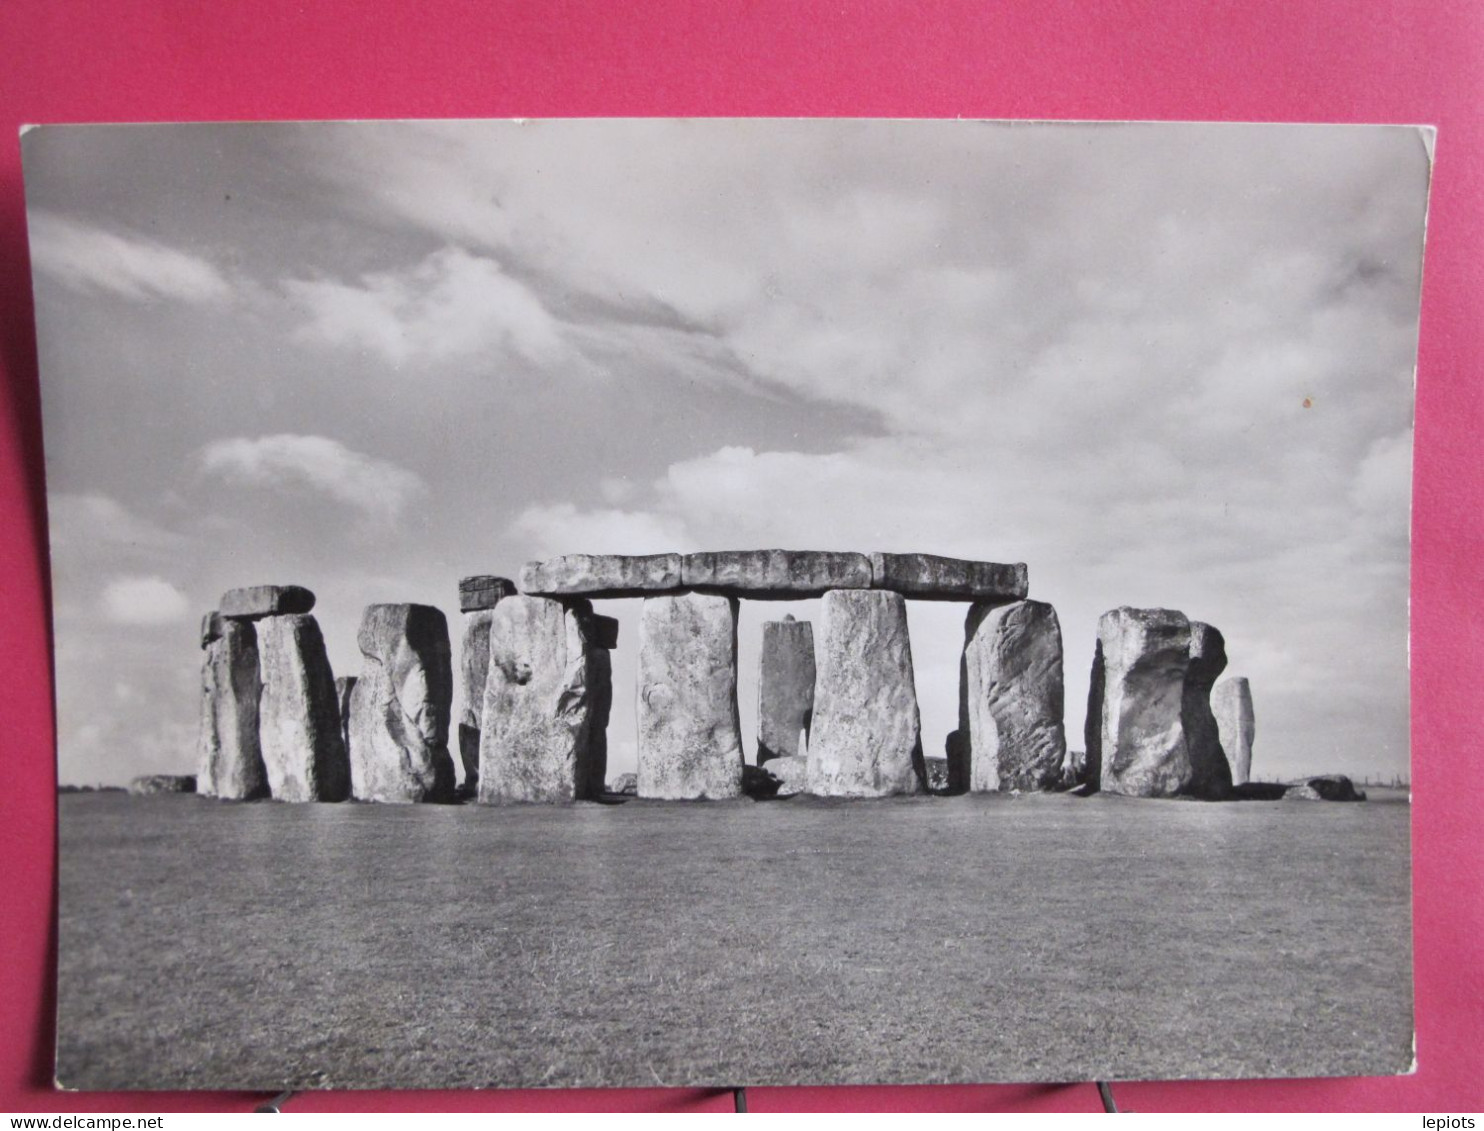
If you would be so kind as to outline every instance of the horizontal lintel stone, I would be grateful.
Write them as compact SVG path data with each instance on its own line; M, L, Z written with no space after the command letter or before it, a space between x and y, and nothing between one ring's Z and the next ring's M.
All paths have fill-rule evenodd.
M1028 570L1024 563L1007 564L966 560L919 553L905 554L872 553L870 557L871 588L891 590L913 599L974 601L995 600L1011 601L1024 599L1028 593Z
M467 612L491 608L504 598L515 595L516 591L515 583L507 578L490 575L474 575L459 579L459 595L460 611Z
M315 605L315 596L309 589L295 585L259 585L228 590L220 599L218 611L222 617L254 619L269 616L309 614Z
M681 556L677 554L635 556L571 554L547 560L528 562L520 573L520 589L524 594L534 596L607 598L644 596L675 591L681 587Z
M759 598L796 599L820 596L831 590L869 588L871 583L870 561L863 554L846 552L772 550L728 551L688 554L683 558L682 579L685 588L715 591L731 595Z

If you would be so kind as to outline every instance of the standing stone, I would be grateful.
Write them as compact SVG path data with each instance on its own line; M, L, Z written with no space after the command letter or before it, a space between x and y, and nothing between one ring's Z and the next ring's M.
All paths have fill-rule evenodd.
M443 802L454 800L455 769L448 748L452 677L449 639L445 614L431 606L415 604L376 604L365 608L357 640L365 665L351 693L349 750L352 793L356 799L390 803Z
M489 666L481 717L478 799L482 803L560 802L586 796L590 787L591 675L587 648L580 626L581 611L550 598L516 596L502 599L492 612L489 628Z
M1244 785L1249 781L1252 749L1255 733L1255 717L1248 678L1238 676L1226 679L1216 685L1212 697L1212 705L1218 724L1221 745L1231 769L1233 785Z
M741 795L743 759L737 698L737 600L727 596L686 593L644 599L640 625L638 720L638 788L640 797L672 799L720 799Z
M983 601L972 605L967 616L964 652L960 686L960 731L968 734L970 790L975 791L1045 790L1059 784L1065 758L1063 652L1059 621L1051 604L1024 599L1010 604Z
M493 607L463 612L460 651L460 683L462 702L458 725L459 754L464 776L462 791L467 796L477 796L479 777L479 754L483 705L488 674L490 650L489 638Z
M759 664L757 765L762 765L773 758L798 756L806 748L800 746L801 734L806 738L812 722L816 674L812 626L789 615L781 621L765 622L762 627L762 644Z
M1121 608L1106 612L1099 621L1098 650L1094 662L1086 732L1088 772L1104 791L1135 796L1166 797L1181 795L1216 796L1223 794L1221 770L1211 757L1215 730L1214 719L1208 724L1209 702L1202 714L1201 701L1226 661L1218 633L1174 610Z
M808 751L809 791L820 796L869 797L923 791L920 723L904 597L897 593L883 590L835 590L823 598L823 640L813 727Z
M217 619L216 633L205 646L202 680L202 710L197 783L197 792L227 800L254 800L268 796L269 790L259 739L259 703L262 690L256 632L251 622Z
M605 648L589 646L588 651L591 698L591 716L589 724L588 767L588 778L585 796L592 798L598 797L605 791L608 747L606 736L613 699L611 652Z
M1185 732L1192 776L1188 792L1199 797L1215 799L1229 796L1232 786L1231 769L1221 746L1218 724L1212 709L1211 696L1214 683L1227 664L1223 635L1211 625L1192 621L1190 662L1186 672L1182 701L1182 725Z
M335 678L336 700L340 718L342 739L349 754L350 748L350 725L351 697L355 686L358 680L354 675Z
M319 626L311 614L268 616L258 623L259 654L263 686L260 710L261 751L273 798L293 802L346 800L350 791L349 763L341 728L334 681Z

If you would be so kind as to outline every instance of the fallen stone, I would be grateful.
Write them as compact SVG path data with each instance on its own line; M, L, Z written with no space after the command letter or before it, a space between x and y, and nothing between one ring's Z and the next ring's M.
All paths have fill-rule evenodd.
M744 763L742 770L742 791L746 796L756 799L767 799L775 797L779 791L782 782L766 768Z
M926 554L900 554L872 553L869 558L872 588L896 591L914 599L943 600L1023 600L1028 592L1028 571L1025 563L1007 564L957 559Z
M265 617L257 624L259 657L263 688L259 710L261 751L271 794L277 800L296 802L345 800L350 794L349 760L342 735L335 685L320 629L313 615L297 614Z
M1255 717L1248 678L1242 677L1231 677L1216 684L1211 699L1212 706L1218 725L1220 743L1231 770L1233 785L1244 785L1250 778L1252 747L1255 736Z
M128 792L132 795L177 794L196 792L196 779L194 775L153 774L136 777L129 783Z
M813 726L809 748L809 792L820 796L870 797L922 791L920 724L904 598L899 593L876 590L836 590L826 594L823 603L823 638Z
M515 583L507 578L491 575L474 575L461 578L458 584L460 610L465 613L493 608L499 601L516 593Z
M221 616L256 619L268 616L302 614L311 612L315 604L315 595L307 589L296 585L264 585L229 590L221 597L218 610Z
M1352 781L1345 775L1336 774L1312 777L1293 784L1286 789L1282 796L1284 800L1312 800L1345 802L1366 800L1365 793L1356 789Z
M373 604L365 608L356 641L363 658L362 674L355 682L350 696L349 753L352 795L359 800L389 803L450 802L455 794L455 770L448 748L452 685L450 646L446 618L438 608L417 604Z
M1095 656L1086 736L1089 772L1096 766L1101 790L1142 797L1225 796L1230 787L1221 751L1209 705L1209 688L1226 661L1219 633L1175 610L1121 608L1105 613L1099 622L1098 652Z
M616 795L638 795L637 773L625 773L617 776L607 785L607 792Z
M519 588L528 595L561 596L583 596L594 598L632 597L677 590L681 587L681 557L677 554L638 556L573 554L547 560L527 563L521 571Z
M798 756L801 752L801 737L807 737L813 714L816 675L812 626L788 616L781 620L763 623L758 686L758 738L757 761L760 766L775 758Z
M832 589L867 588L871 582L870 563L864 555L856 553L773 550L706 552L685 555L682 564L682 581L685 587L719 592L725 595L759 598L797 599L819 596Z
M554 599L519 595L502 600L492 612L489 628L490 658L481 716L478 798L481 803L564 802L588 795L592 776L588 767L592 705L589 654L578 623L580 614Z
M1089 781L1086 751L1069 749L1064 760L1057 788L1068 790L1080 787Z
M1051 604L1026 600L1011 603L978 602L971 606L966 619L964 657L960 687L960 730L968 733L970 791L1040 791L1059 784L1065 759L1063 657L1059 620Z
M808 792L808 756L784 756L770 759L764 768L779 783L775 796L785 797Z
M640 621L638 719L638 785L640 797L679 800L736 798L742 791L743 762L737 695L737 599L698 592L645 598Z
M461 708L458 723L459 754L463 772L462 792L467 796L477 796L479 772L479 754L482 712L488 673L490 649L489 637L492 607L463 612L460 651L460 676Z
M227 620L221 622L221 634L207 645L203 662L201 723L198 747L197 791L206 796L215 796L227 800L257 800L270 794L259 739L259 705L262 692L256 631L251 622Z
M213 641L221 637L224 623L224 619L218 611L212 611L203 615L200 631L200 645L204 649Z

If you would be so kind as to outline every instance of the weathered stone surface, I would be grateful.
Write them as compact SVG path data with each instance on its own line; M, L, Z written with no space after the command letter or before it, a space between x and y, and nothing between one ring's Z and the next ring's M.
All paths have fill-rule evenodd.
M261 754L259 734L259 708L261 689L256 632L251 622L226 620L221 623L221 634L206 647L202 673L202 707L198 751L197 791L207 796L218 796L226 800L253 800L268 796L266 772Z
M806 755L776 757L768 761L764 768L779 784L774 794L780 798L808 792L808 759Z
M527 563L521 571L520 588L525 594L552 596L581 596L602 598L644 596L658 592L673 591L681 587L681 556L676 554L638 556L573 554L547 560Z
M1365 793L1356 789L1351 780L1345 775L1336 774L1316 776L1293 784L1282 793L1283 800L1360 801L1366 800Z
M926 554L900 554L872 553L869 558L872 588L892 590L916 599L937 600L1011 601L1025 598L1028 592L1028 570L1024 563L1006 564L958 559Z
M346 800L350 791L349 761L342 734L335 685L319 626L311 614L269 616L257 623L258 647L263 689L260 704L260 745L269 786L274 799L294 802Z
M588 650L579 627L579 614L559 601L541 597L517 596L503 599L492 612L489 628L490 660L481 716L478 798L482 803L563 802L587 795L592 778L589 763L592 704Z
M463 772L462 792L467 796L476 796L478 787L481 720L488 672L490 651L489 637L492 608L463 612L462 617L459 675L460 679L461 707L458 723L459 754Z
M492 609L500 600L516 594L516 586L512 580L494 575L475 575L461 578L458 584L460 611L465 612Z
M204 649L213 641L221 637L224 623L224 619L219 612L214 610L203 615L200 630L200 645Z
M128 792L132 795L141 795L191 793L196 792L196 779L194 775L153 774L136 777L129 783Z
M308 614L314 607L315 595L304 587L293 585L264 585L228 590L221 598L218 610L221 616L253 619L277 615Z
M680 800L730 798L741 794L743 760L737 699L737 599L698 592L645 598L640 624L638 720L638 780L640 797Z
M801 738L806 738L812 722L816 674L812 625L787 616L781 621L765 622L762 626L762 641L759 664L758 699L758 738L757 761L760 766L775 758L798 756L801 752Z
M1242 785L1248 782L1250 774L1252 747L1255 736L1255 717L1248 678L1242 677L1231 677L1216 684L1211 698L1212 708L1217 721L1221 746L1230 767L1233 785Z
M454 799L455 773L448 746L453 677L446 617L438 608L417 604L374 604L365 608L357 638L364 665L350 696L349 752L352 795L360 800L390 803L447 802Z
M980 601L971 606L966 619L964 654L960 686L960 732L968 734L970 791L1044 790L1058 785L1065 760L1063 654L1059 621L1051 604L1025 600L1006 604Z
M349 754L350 746L351 695L358 680L354 675L335 678L336 700L340 718L342 739Z
M1175 610L1121 608L1105 613L1099 622L1099 648L1094 663L1086 736L1089 773L1096 769L1102 790L1147 798L1185 795L1222 797L1231 789L1209 705L1209 690L1226 659L1219 633Z
M682 565L682 580L685 587L720 592L727 595L769 599L799 599L819 596L832 589L869 588L871 581L870 562L863 554L845 552L770 550L705 552L685 555Z
M591 714L588 731L588 780L584 796L597 797L604 791L607 767L607 728L609 723L613 698L611 656L608 648L588 647L588 672L591 703Z
M638 791L637 773L625 773L616 776L607 786L607 792L617 795L636 795Z
M836 590L825 595L823 603L823 635L813 728L808 752L810 792L822 796L868 797L922 791L920 724L904 598L899 593L876 590Z

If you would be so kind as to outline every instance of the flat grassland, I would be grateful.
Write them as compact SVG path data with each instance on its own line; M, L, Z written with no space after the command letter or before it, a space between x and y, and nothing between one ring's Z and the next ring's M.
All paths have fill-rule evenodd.
M63 795L60 799L59 1081L71 1088L225 1088L737 1085L966 1082L1397 1073L1413 1060L1407 804L1149 802L1109 797L975 795L862 801L578 804L561 808L226 804L192 796Z

